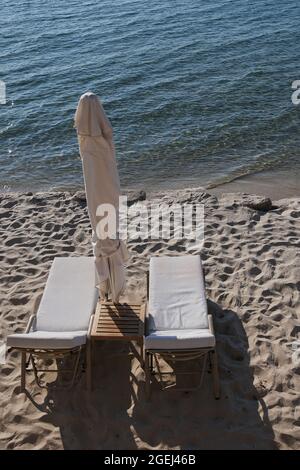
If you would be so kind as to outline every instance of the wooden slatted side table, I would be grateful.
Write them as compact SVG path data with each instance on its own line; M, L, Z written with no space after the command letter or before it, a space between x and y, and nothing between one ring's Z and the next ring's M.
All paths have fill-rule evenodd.
M108 302L99 301L97 305L94 318L90 337L92 344L96 341L103 340L116 340L129 342L136 341L140 348L140 360L142 367L144 367L143 352L143 345L146 304L132 303L115 304Z

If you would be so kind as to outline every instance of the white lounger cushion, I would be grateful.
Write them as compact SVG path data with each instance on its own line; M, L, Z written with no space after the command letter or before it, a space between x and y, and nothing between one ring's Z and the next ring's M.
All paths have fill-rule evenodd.
M166 350L186 349L201 348L209 348L215 346L215 338L213 334L207 329L195 329L193 330L178 330L158 331L150 333L150 335L145 337L145 348L148 350L152 349L157 350L163 349Z
M37 349L71 349L77 347L86 343L87 331L61 332L55 332L35 331L29 333L19 334L15 334L8 336L7 341L7 347Z
M13 334L7 337L7 347L40 349L39 348L51 349L72 348L85 343L88 328L91 315L94 313L98 297L98 291L95 287L95 266L93 257L62 257L54 259L49 274L37 314L36 321L32 332L21 334Z
M42 299L37 314L36 330L45 331L68 331L87 330L91 314L94 313L98 293L95 287L95 265L93 257L62 257L60 258L55 258L51 267Z
M202 267L200 256L186 255L187 256L167 257L152 257L150 261L149 305L148 316L149 314L149 332L155 331L191 329L208 329L208 316Z

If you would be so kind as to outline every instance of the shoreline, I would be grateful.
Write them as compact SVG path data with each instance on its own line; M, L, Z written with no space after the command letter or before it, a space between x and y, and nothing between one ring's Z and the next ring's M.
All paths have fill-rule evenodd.
M275 170L265 170L260 172L242 176L228 182L217 185L211 185L207 188L207 192L211 192L217 195L222 193L235 192L256 194L262 196L269 197L272 199L295 198L300 197L300 175L287 169Z
M229 193L244 193L268 197L272 199L295 198L300 197L300 175L291 169L281 168L282 169L264 170L254 173L239 176L228 181L204 184L198 184L197 180L181 181L179 180L167 181L154 185L146 181L145 183L141 182L137 184L129 186L121 186L122 192L126 193L130 193L138 191L144 191L148 194L165 192L169 193L178 191L191 190L197 191L199 188L208 193L218 195ZM33 189L27 188L21 188L18 190L0 189L0 194L53 193L74 193L80 191L84 191L84 184L77 187L72 186L68 187L40 188Z

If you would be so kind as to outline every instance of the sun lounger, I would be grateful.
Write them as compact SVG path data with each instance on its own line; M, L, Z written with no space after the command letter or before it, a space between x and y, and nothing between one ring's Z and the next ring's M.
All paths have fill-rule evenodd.
M174 257L152 257L150 261L150 267L148 293L147 320L145 343L146 393L149 398L151 378L155 372L153 366L153 358L155 359L158 376L162 379L157 358L159 354L169 362L197 359L203 357L204 363L201 374L203 379L203 373L207 358L209 358L213 373L214 393L217 399L220 395L215 336L214 334L212 316L208 314L203 273L200 256L187 255Z
M9 335L7 339L7 347L21 351L22 355L21 370L21 388L24 392L26 385L26 373L27 367L31 362L38 386L42 386L38 376L42 369L37 369L36 358L63 358L69 354L73 355L74 361L70 386L74 384L83 350L86 349L87 380L89 384L91 371L90 346L89 338L93 316L99 293L95 287L95 270L94 259L90 257L63 257L55 258L51 267L45 289L36 315L30 317L25 333Z

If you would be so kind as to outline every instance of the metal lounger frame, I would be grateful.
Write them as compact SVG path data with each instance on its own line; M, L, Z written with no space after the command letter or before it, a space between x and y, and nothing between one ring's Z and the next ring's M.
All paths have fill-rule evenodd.
M151 394L151 377L158 374L163 390L165 390L172 387L164 386L162 378L163 375L170 374L170 372L161 372L157 358L159 356L175 363L181 361L188 361L202 357L204 358L200 381L198 386L191 388L184 388L176 389L183 391L194 390L198 388L202 385L207 359L209 358L211 366L213 382L213 388L215 399L220 399L220 384L218 366L217 350L216 346L209 348L178 349L174 350L164 349L145 349L144 354L145 362L146 397L149 401ZM208 315L209 330L214 335L213 319L211 314ZM147 306L149 298L149 272L147 272ZM157 370L157 372L154 371L153 364L153 358L155 359ZM147 318L147 307L146 309L146 320ZM188 371L186 374L190 374Z
M69 384L64 387L68 389L73 387L79 370L80 359L83 352L85 352L86 368L86 379L87 387L90 391L91 377L91 342L90 337L94 315L92 315L90 319L87 335L87 340L86 344L74 348L54 349L47 348L43 349L39 348L26 348L12 347L9 349L21 352L21 391L26 392L26 373L33 371L36 384L41 388L47 388L47 386L42 384L39 377L39 372L48 372L52 373L57 372L72 372L72 376ZM69 355L76 355L72 369L38 369L35 362L35 358L40 358L42 359L49 358L53 359L62 358ZM36 318L36 315L31 315L26 328L25 333L29 333ZM32 369L28 369L31 362Z

